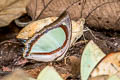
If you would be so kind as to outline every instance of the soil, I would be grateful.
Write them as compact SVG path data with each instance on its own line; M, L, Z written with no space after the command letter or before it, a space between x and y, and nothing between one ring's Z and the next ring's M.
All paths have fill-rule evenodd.
M45 66L50 65L54 66L57 71L64 79L69 80L80 80L80 75L78 70L75 69L78 68L79 70L80 58L81 56L86 44L91 40L93 40L104 52L104 53L108 54L112 52L116 52L120 51L120 33L115 31L109 30L98 30L92 29L86 30L86 27L85 30L87 31L84 31L84 36L83 36L70 48L69 49L67 53L67 58L66 56L63 60L56 62L48 63L32 61L33 60L27 60L22 57L22 48L25 46L19 42L15 37L21 29L22 28L17 27L13 21L9 26L2 28L0 28L0 78L1 78L6 75L12 72L16 68L21 68L31 76L35 78L36 78L39 73ZM77 64L74 64L75 63Z

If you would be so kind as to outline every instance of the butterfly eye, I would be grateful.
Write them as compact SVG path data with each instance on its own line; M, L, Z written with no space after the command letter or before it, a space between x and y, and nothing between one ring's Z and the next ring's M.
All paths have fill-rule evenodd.
M25 41L25 49L23 53L23 55L25 58L32 59L39 61L42 61L46 62L56 60L61 60L65 55L70 45L71 37L71 32L72 34L71 27L71 23L69 15L65 12L57 19L57 20L47 26L46 26L42 29L33 35L29 40Z

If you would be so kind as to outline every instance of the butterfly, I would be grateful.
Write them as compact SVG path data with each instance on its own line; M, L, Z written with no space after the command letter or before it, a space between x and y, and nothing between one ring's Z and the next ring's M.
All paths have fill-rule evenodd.
M24 45L25 45L25 47L23 53L23 57L28 59L32 59L38 61L49 62L47 61L61 60L65 55L70 45L71 40L72 32L71 22L69 14L66 12L64 12L57 20L41 29L41 30L35 33L31 38L26 41Z

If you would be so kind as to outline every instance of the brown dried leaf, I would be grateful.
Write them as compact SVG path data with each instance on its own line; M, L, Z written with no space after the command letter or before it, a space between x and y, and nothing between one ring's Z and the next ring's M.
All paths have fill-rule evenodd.
M54 17L58 16L65 10L74 3L81 2L80 0L31 0L30 4L28 6L28 13L32 18L33 20L37 18L38 16L39 18L39 14L43 14L42 15L43 18L51 16L56 16ZM77 6L77 10L79 11L79 9L82 10L80 8L82 7L78 8ZM40 13L45 9L46 10L42 13L44 14ZM80 16L80 12L77 14L77 17L79 13L79 17ZM75 11L74 16L76 16L76 13Z
M38 17L40 13L44 7L44 5L42 3L43 0L31 0L31 1L28 6L27 9L27 10L29 14L32 18L34 20L36 17L37 19L37 15Z
M22 14L26 13L26 10L25 9L29 1L30 0L8 0L10 1L6 0L0 0L0 27L6 26L13 20L21 16Z
M110 75L110 76L120 71L120 52L116 52L118 53L111 53L104 58L100 63L99 65L98 63L98 65L91 74L91 76L95 76L104 75Z
M44 18L52 16L59 16L62 12L66 10L67 11L68 11L71 17L71 19L78 20L80 19L78 18L82 18L81 17L86 19L86 23L91 27L94 27L99 29L103 28L108 29L120 30L120 1L118 0L31 0L31 1L28 7L28 13L32 18L33 20L37 19Z
M77 77L80 73L80 60L81 58L76 57L78 56L70 56L69 59L70 59L71 67L71 72L73 77Z

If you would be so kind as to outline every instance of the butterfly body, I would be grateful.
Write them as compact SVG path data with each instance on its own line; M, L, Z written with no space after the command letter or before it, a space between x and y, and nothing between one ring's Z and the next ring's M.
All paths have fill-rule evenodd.
M30 39L25 42L25 48L23 53L23 57L30 59L33 59L38 61L42 61L46 62L56 60L61 60L65 55L70 45L71 37L72 34L71 23L69 16L67 13L65 13L61 15L60 18L59 18L54 22L46 26L42 29L33 35Z

